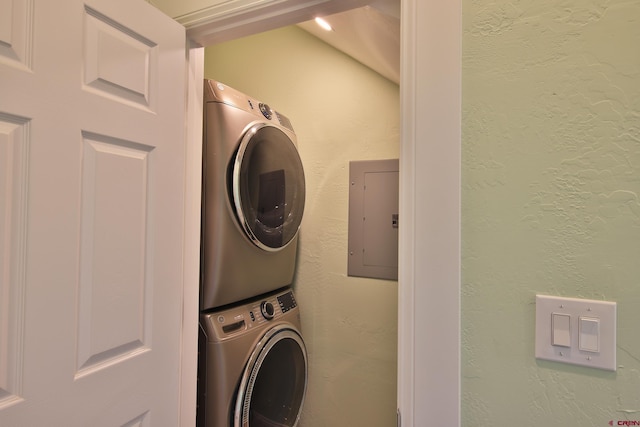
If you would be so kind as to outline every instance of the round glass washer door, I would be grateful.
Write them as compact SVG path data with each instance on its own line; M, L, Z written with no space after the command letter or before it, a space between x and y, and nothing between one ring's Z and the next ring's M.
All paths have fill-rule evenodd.
M273 125L265 124L256 124L245 133L238 149L233 167L232 189L236 213L243 229L251 241L257 246L266 251L277 251L285 247L297 235L303 215L305 199L305 181L302 163L293 141L282 131Z
M249 359L241 379L236 400L234 416L234 427L295 427L298 423L306 392L307 376L307 354L305 345L299 333L291 327L284 325L279 325L270 330L257 345Z

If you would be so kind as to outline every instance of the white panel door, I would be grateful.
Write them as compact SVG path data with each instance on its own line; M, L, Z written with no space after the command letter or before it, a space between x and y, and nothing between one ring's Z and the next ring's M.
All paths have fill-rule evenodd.
M177 426L179 422L179 398L183 273L185 165L185 29L141 0L0 0L0 425L5 427L56 426Z

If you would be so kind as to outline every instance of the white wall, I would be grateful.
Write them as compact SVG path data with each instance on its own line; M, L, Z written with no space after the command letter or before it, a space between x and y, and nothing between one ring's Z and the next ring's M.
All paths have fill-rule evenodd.
M295 291L302 310L303 332L309 349L310 363L309 388L301 425L317 427L388 426L395 424L396 411L397 327L397 282L347 277L348 161L355 160L397 158L399 154L399 87L296 27L288 27L268 33L206 48L205 76L220 80L265 102L289 117L298 135L299 147L307 178L307 204L301 232L298 272L295 281Z

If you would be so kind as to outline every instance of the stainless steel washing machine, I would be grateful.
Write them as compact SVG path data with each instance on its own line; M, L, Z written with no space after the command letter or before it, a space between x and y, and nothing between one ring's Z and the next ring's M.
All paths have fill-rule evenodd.
M305 396L307 381L307 352L300 330L300 313L291 289L287 289L229 308L200 315L200 331L197 427L292 427L297 425Z
M204 101L202 249L201 309L205 310L244 300L291 284L295 268L298 234L305 204L305 183L303 166L296 147L296 135L288 118L267 105L221 83L206 79Z

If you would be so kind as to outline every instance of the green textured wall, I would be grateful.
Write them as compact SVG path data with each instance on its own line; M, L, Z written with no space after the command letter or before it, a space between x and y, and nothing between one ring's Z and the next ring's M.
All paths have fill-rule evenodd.
M640 239L640 1L567 0L563 1L463 1L463 166L462 211L463 260L462 311L462 413L464 426L604 426L628 420L640 420ZM534 359L535 293L616 301L618 305L617 373L540 361Z
M397 282L347 277L348 189L349 161L395 158L399 155L399 87L295 26L287 27L207 48L205 55L205 77L219 80L268 104L290 118L298 138L298 147L305 169L307 193L305 212L300 234L298 264L294 287L301 310L303 334L309 353L309 386L300 427L386 427L396 425L397 328Z

